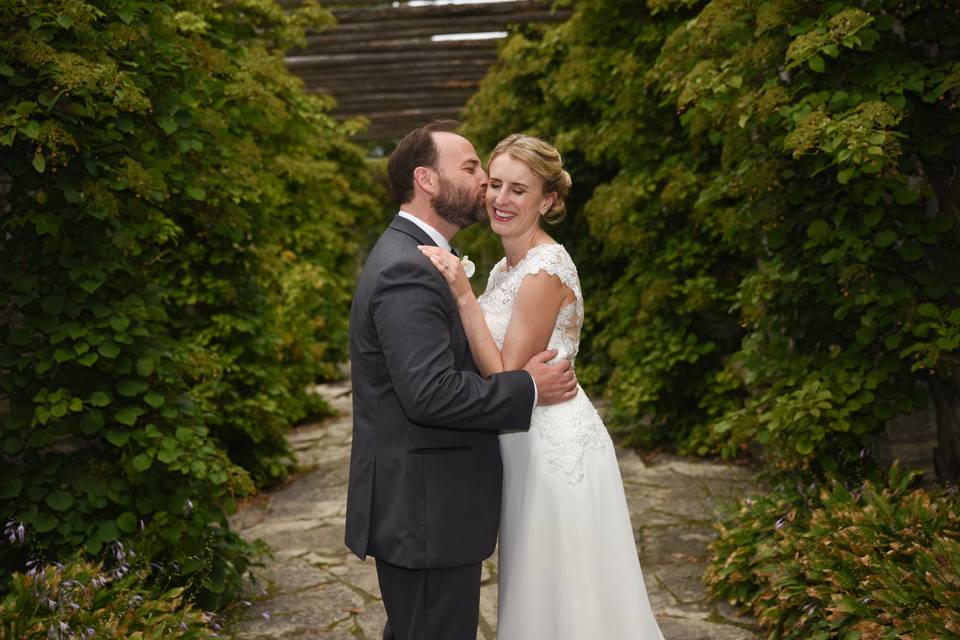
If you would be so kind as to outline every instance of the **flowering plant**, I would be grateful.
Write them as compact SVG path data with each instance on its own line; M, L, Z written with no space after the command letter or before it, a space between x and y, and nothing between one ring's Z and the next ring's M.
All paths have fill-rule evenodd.
M464 269L467 278L471 278L474 274L476 270L475 264L470 260L468 255L464 255L459 259Z

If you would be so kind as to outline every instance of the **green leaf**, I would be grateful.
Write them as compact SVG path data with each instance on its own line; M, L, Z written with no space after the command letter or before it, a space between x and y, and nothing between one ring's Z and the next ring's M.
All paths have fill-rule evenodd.
M923 257L923 251L920 245L914 241L910 241L903 245L900 250L900 254L903 259L908 262L915 262L919 260Z
M121 332L125 331L128 327L130 322L128 318L120 316L112 316L109 321L110 326L117 332Z
M172 117L166 116L158 119L158 124L163 131L169 135L177 131L179 126L175 120Z
M823 220L817 220L808 225L807 232L808 237L817 241L821 241L828 237L832 233L832 228L830 224Z
M136 515L128 511L117 517L116 522L118 529L123 532L128 533L134 532L137 528L137 520Z
M138 373L144 377L150 376L154 371L154 362L152 358L148 357L142 357L137 360L136 367Z
M935 305L931 303L923 303L918 306L917 311L918 315L922 317L929 318L935 318L939 316L939 308Z
M804 456L810 455L813 452L814 448L813 444L807 439L801 439L796 442L795 447L796 451L800 454Z
M54 355L54 359L59 363L63 363L75 358L76 355L73 349L61 348L55 351Z
M119 537L119 533L115 519L100 521L93 538L102 543L108 542Z
M884 340L884 344L886 348L890 350L894 350L898 348L902 342L903 338L902 334L894 334L887 336Z
M143 472L150 468L152 464L152 456L145 453L141 453L133 458L132 462L133 468L139 472Z
M66 15L59 15L56 20L61 27L65 29L69 29L73 24L73 17Z
M39 173L44 173L46 166L46 159L41 150L38 149L35 153L33 159L32 164L35 170Z
M45 499L46 504L56 511L64 511L71 507L74 503L74 498L72 494L61 490L48 494Z
M89 398L89 402L94 406L101 407L106 406L110 404L111 400L109 395L102 391L95 391Z
M914 203L919 199L919 195L916 191L902 187L898 187L894 193L894 198L897 203L903 205L909 205Z
M120 381L116 386L116 390L121 396L128 397L134 397L140 394L147 389L147 384L143 381L126 378Z
M11 499L19 496L23 486L23 480L20 478L15 476L6 479L0 487L0 499Z
M76 359L81 364L88 367L93 365L97 361L99 357L96 353L90 352Z
M15 73L14 69L8 65L4 63L0 63L0 76L8 77L12 77Z
M155 392L150 391L144 398L144 401L149 405L154 408L158 408L164 404L165 398L161 395Z
M59 523L59 520L55 514L44 511L35 516L33 523L34 529L39 533L47 533L55 529Z
M193 200L202 201L206 199L206 193L204 189L198 187L192 186L188 186L185 191L188 196Z
M106 431L106 438L113 446L121 447L129 441L130 437L129 431L114 429Z
M116 358L120 351L116 344L109 340L103 342L98 346L97 350L99 354L107 358Z
M133 426L143 411L142 409L135 407L127 407L118 411L114 414L114 418L119 422L128 426Z
M825 62L823 58L819 55L815 55L808 60L808 65L810 69L817 73L823 73L825 70Z
M891 245L896 241L897 237L896 233L893 231L888 229L878 232L874 237L874 245L881 248L884 248Z

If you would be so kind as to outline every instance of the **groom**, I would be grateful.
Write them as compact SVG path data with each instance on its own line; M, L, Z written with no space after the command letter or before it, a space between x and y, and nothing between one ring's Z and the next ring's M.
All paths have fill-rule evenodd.
M351 310L350 333L354 420L346 521L346 545L362 559L374 555L387 618L383 640L475 640L478 620L481 562L494 551L499 523L502 473L497 434L499 430L528 428L534 404L553 404L574 397L576 381L567 361L547 366L555 351L539 353L520 371L504 372L485 379L477 373L450 288L416 245L435 245L449 250L449 242L459 229L485 217L483 199L487 178L471 142L455 133L456 122L432 122L406 135L389 159L388 174L391 191L401 210L373 247L360 276Z

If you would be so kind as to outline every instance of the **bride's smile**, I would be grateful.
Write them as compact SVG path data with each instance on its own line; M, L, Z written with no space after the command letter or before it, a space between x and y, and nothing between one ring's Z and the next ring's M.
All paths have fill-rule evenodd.
M553 194L544 194L544 180L534 173L527 164L503 153L492 160L489 167L489 180L486 192L486 204L491 228L493 232L503 237L532 239L538 229L538 219L550 206L555 198Z

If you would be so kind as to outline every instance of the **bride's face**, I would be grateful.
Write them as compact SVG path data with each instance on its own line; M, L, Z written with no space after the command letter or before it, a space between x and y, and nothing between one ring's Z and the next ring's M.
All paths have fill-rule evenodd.
M494 158L488 169L489 178L485 196L488 218L493 232L501 236L515 236L528 233L538 225L541 212L548 210L554 196L545 196L543 179L534 173L527 164L504 153Z

